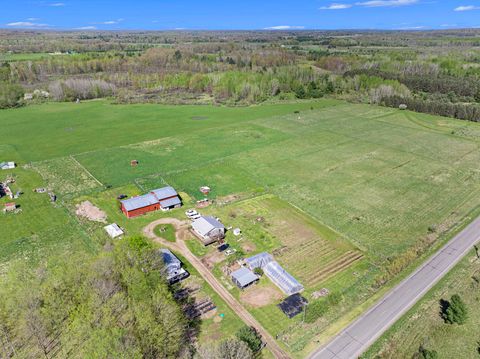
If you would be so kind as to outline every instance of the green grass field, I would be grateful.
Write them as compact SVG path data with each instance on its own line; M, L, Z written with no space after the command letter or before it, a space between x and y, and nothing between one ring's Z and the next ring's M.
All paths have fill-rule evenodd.
M223 218L233 226L241 226L251 245L245 248L232 237L227 238L242 252L251 253L268 250L306 286L306 295L324 287L344 295L337 313L328 313L313 326L304 326L297 320L278 319L278 309L273 304L264 310L250 309L274 335L279 334L290 350L299 353L317 333L376 292L375 279L397 258L409 252L417 253L418 243L433 244L480 204L480 124L466 122L372 106L348 104L332 100L233 108L207 106L111 105L104 101L95 101L78 104L47 104L0 112L0 124L9 129L0 146L0 160L15 160L21 167L11 171L18 176L17 184L25 193L18 201L23 211L19 215L0 215L0 227L6 229L0 239L1 259L6 263L11 259L47 254L52 250L96 249L107 240L102 225L75 216L76 205L87 199L107 213L107 222L117 222L129 235L138 234L150 221L167 216L185 218L182 209L168 213L153 213L129 221L119 212L118 194L137 195L169 183L180 191L187 209L204 196L199 191L200 186L207 185L212 188L211 198L217 203L204 211ZM32 188L46 185L60 197L56 205L49 203L48 196L33 193ZM192 240L187 246L201 257L210 252ZM135 168L129 164L134 158L140 162ZM265 218L265 223L255 223L257 217Z

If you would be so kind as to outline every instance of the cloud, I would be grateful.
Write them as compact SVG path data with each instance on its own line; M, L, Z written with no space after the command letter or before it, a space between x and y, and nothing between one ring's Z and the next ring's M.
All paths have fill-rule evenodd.
M419 3L420 0L370 0L366 1L357 2L352 4L338 3L333 3L327 6L320 7L320 10L340 10L347 9L351 8L355 6L366 7L396 7L412 5Z
M80 27L73 29L76 30L94 30L98 29L94 26L82 26L84 27Z
M419 2L419 0L371 0L369 1L362 2L358 2L355 4L359 6L370 7L395 7L411 5L415 4Z
M123 21L125 20L122 18L118 18L120 19L113 20L109 20L107 21L94 23L94 24L101 25L113 25L118 24Z
M333 3L327 6L320 7L321 10L339 10L351 8L354 5L349 4L345 4Z
M62 7L66 6L66 4L61 2L58 2L54 3L49 3L45 6L54 7Z
M402 27L397 30L420 30L427 29L427 27L425 26L409 26L405 27Z
M18 22L14 22L6 24L6 26L12 27L25 28L46 28L51 26L47 24L38 23L36 23L29 21L20 21Z
M469 5L467 6L460 6L454 9L454 11L458 12L462 12L476 10L480 10L480 6Z
M296 30L305 29L305 27L303 26L298 26L282 25L278 25L280 26L275 26L264 28L264 30Z
M25 19L28 21L33 21L31 22L36 21L41 20L38 18L34 18L33 17Z

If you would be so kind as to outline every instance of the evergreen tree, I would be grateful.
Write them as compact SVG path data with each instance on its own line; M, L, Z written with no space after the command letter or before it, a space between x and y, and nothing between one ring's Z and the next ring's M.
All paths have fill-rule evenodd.
M448 304L444 314L444 318L447 323L451 324L455 323L461 325L465 323L468 318L468 311L467 307L459 295L455 293L451 298L450 302Z
M246 343L250 349L254 352L259 352L262 347L262 340L260 335L256 330L255 328L247 326L243 326L237 333L237 338L242 341Z

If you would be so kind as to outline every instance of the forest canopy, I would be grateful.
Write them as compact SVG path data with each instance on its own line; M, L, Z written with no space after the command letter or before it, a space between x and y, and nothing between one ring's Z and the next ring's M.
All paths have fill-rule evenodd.
M0 357L8 357L14 353L19 357L42 358L65 357L74 352L76 357L95 358L176 358L189 345L185 339L187 323L179 306L175 301L160 271L163 266L162 258L155 247L142 237L134 237L120 241L113 247L92 258L85 255L74 258L61 258L52 260L32 271L25 267L13 267L0 290L0 330L3 344L0 348Z

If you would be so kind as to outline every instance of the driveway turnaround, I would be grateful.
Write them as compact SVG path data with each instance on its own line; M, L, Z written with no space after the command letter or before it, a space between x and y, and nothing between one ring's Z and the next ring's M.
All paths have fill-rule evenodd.
M385 295L380 301L335 337L328 343L311 354L309 358L314 359L351 359L356 358L364 352L377 339L405 313L455 265L467 254L480 239L480 216L451 240L411 275Z
M186 245L184 240L190 236L188 229L188 222L184 222L177 219L169 218L165 218L150 223L143 231L146 236L168 248L179 253L187 259L195 268L204 279L217 293L247 326L252 326L261 334L262 338L266 343L268 348L277 359L289 359L289 357L280 347L273 338L263 327L230 293L215 277L205 265L194 255L190 251ZM162 224L170 224L174 226L176 230L176 242L169 242L164 239L157 236L154 232L154 228Z

